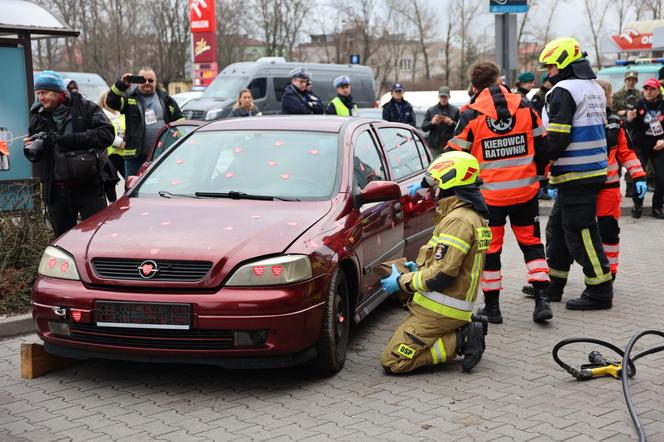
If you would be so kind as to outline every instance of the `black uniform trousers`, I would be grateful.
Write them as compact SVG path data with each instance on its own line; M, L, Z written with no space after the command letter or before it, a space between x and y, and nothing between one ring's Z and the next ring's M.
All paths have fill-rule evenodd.
M649 160L651 161L653 166L655 179L655 188L652 199L652 209L663 209L664 197L664 150L660 151L656 151L651 148L639 148L637 151L637 155L643 168L645 171ZM635 197L632 199L637 202L638 198Z
M595 300L603 301L612 299L612 280L608 260L603 248L596 217L597 196L603 184L576 184L572 183L559 188L558 195L554 203L546 229L546 252L552 281L556 278L566 280L571 265L575 260L582 266L585 277L587 295Z
M107 203L103 184L94 182L90 183L72 184L66 185L54 181L52 190L51 199L47 206L50 222L56 238L75 226L77 223L78 214L84 220L88 218L106 207Z

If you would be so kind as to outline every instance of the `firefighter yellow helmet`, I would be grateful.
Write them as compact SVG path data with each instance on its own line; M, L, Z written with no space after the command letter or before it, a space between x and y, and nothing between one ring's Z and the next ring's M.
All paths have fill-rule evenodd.
M571 37L563 37L551 41L546 44L539 57L539 61L538 70L546 70L547 65L555 65L559 69L564 69L572 63L582 58L585 54L581 49L578 41Z
M438 182L441 189L448 189L456 187L472 185L477 183L479 175L479 164L476 158L469 153L458 151L450 151L442 154L433 161L428 168L428 173Z

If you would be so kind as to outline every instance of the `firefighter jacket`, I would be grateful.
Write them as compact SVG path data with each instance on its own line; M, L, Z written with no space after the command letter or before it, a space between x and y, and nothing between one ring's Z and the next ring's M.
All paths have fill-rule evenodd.
M520 95L509 92L506 88L497 85L493 85L479 92L462 114L453 138L448 143L449 148L468 151L479 160L480 168L480 176L483 181L482 194L488 205L497 206L507 206L526 202L535 197L539 189L539 176L543 176L547 163L545 131L539 116Z
M413 303L437 314L465 321L470 321L487 250L491 239L491 232L483 218L471 205L454 196L441 199L438 203L437 214L434 218L435 226L432 237L428 243L421 247L416 261L418 268L417 272L404 273L398 278L401 289L413 295Z
M625 130L622 124L622 120L616 115L607 110L608 118L608 122L606 130L607 135L608 155L608 164L607 179L604 185L605 188L616 188L620 186L620 178L619 173L620 165L626 167L629 174L634 181L640 181L644 180L646 175L636 154L630 145L629 135Z
M567 184L603 183L606 179L608 161L605 129L606 121L606 99L603 89L591 78L583 79L570 76L568 78L557 82L546 96L546 105L542 120L548 132L549 154L551 162L549 183L556 187Z
M630 132L634 144L638 150L651 151L659 139L664 139L664 101L660 93L654 101L648 101L641 97L635 107L637 114L636 119L631 122L626 121L626 127Z
M145 112L138 96L140 92L138 88L128 91L128 86L122 80L118 80L115 84L111 86L111 91L107 97L107 103L110 108L117 110L125 115L125 123L126 127L125 136L125 145L124 156L128 158L140 156L147 156L153 146L149 145L145 145L145 133L146 129L145 120ZM164 122L167 123L183 118L182 112L175 101L164 91L157 89L155 93L160 101L163 110Z

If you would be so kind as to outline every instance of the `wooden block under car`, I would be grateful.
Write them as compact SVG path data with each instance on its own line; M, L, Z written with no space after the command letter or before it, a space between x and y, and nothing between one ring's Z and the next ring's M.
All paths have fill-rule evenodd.
M42 344L38 343L21 343L21 377L27 379L32 379L48 373L80 362L79 360L61 357L47 353L44 349Z

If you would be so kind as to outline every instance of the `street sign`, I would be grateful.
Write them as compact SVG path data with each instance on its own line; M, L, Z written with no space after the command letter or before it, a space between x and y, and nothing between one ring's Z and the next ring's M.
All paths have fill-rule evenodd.
M489 13L525 13L528 11L528 7L527 0L489 0Z
M360 64L360 55L358 54L351 54L350 57L350 64Z

